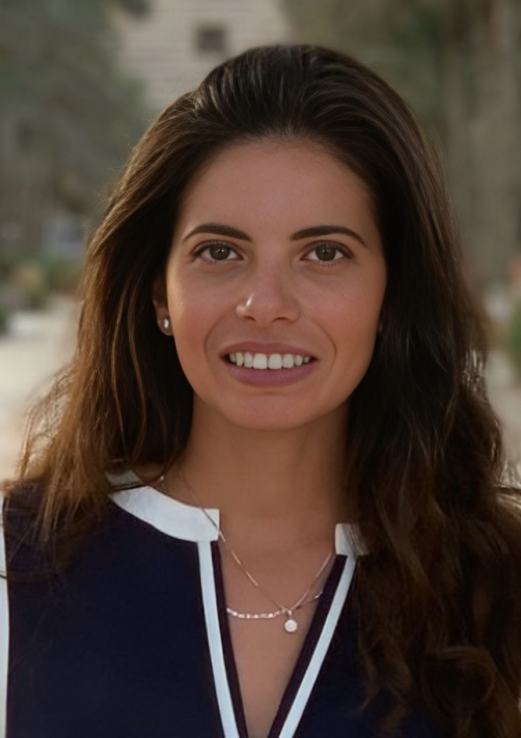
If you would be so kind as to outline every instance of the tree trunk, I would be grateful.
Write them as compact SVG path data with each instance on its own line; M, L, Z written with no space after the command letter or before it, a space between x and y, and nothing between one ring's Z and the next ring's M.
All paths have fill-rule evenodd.
M506 281L519 248L520 148L518 127L520 119L517 65L518 15L514 0L481 0L481 24L477 54L476 114L471 132L474 155L476 194L474 249L480 265L480 279L483 284Z
M468 133L470 114L469 92L467 81L469 19L464 5L458 2L448 4L445 14L446 57L445 82L445 117L446 125L445 136L447 153L449 185L464 247L468 274L471 282L476 281L479 268L476 255L472 247L475 237L475 222L474 213L475 191L473 184L472 158Z

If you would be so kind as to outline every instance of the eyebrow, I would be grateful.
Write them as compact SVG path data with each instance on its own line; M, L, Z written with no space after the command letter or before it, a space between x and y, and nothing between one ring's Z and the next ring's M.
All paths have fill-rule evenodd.
M249 235L233 227L221 224L213 223L207 223L198 226L191 231L183 240L183 243L193 236L202 233L210 233L251 242L252 240Z
M360 235L355 231L347 227L336 225L320 225L303 229L292 235L290 240L295 241L306 238L328 236L328 235L341 234L346 235L360 242L363 246L367 247L366 243Z
M320 237L337 234L341 234L346 235L360 242L363 246L367 247L366 243L360 235L355 231L344 226L334 225L322 225L306 228L298 231L290 237L290 241L297 241L305 238ZM252 238L246 233L233 227L217 223L207 223L197 226L183 239L183 243L196 234L209 233L251 242Z

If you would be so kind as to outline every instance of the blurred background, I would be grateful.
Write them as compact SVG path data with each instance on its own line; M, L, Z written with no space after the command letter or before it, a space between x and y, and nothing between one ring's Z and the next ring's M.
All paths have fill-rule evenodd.
M106 199L135 143L160 110L177 96L194 87L215 64L251 46L280 41L318 42L355 55L375 68L403 94L417 112L445 167L462 236L467 280L486 310L492 346L487 375L490 397L501 420L510 459L521 468L521 0L0 0L0 479L14 472L27 407L47 386L53 374L72 354L77 311L75 292L86 241L101 216Z

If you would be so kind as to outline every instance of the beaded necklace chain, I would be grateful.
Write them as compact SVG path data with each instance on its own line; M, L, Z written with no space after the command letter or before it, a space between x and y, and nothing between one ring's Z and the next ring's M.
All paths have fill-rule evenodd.
M252 585L267 599L276 606L276 610L270 612L248 613L240 612L226 606L227 615L242 620L270 620L281 616L285 616L284 629L288 634L298 631L299 625L294 615L300 609L314 602L320 598L322 591L314 595L311 594L317 582L328 566L334 554L331 550L322 563L309 586L293 605L289 606L282 605L269 594L259 583L254 576L250 573L234 550L228 543L220 528L206 510L199 502L195 493L182 473L180 472L181 479L192 497L195 505L208 520L216 530L219 539L227 552ZM168 496L168 491L164 475L159 478L164 491Z

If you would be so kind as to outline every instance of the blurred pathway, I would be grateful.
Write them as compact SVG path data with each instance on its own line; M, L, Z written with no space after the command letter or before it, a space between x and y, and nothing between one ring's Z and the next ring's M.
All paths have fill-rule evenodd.
M494 408L501 421L507 454L510 459L515 462L521 475L521 382L516 376L512 366L503 352L495 351L490 354L487 370L487 382L489 397Z
M76 305L72 300L57 299L47 313L21 312L14 316L9 336L0 337L0 480L12 474L20 449L25 413L30 402L44 391L53 375L69 358L73 348L76 314ZM496 351L491 354L487 372L487 380L491 401L503 424L506 446L510 458L518 463L521 472L521 382L515 378L514 373L506 357L500 352Z
M31 402L42 394L49 385L53 375L69 358L72 352L76 313L76 304L72 299L56 298L47 312L20 312L12 316L9 333L5 336L0 337L0 481L13 473L20 449L26 412Z

